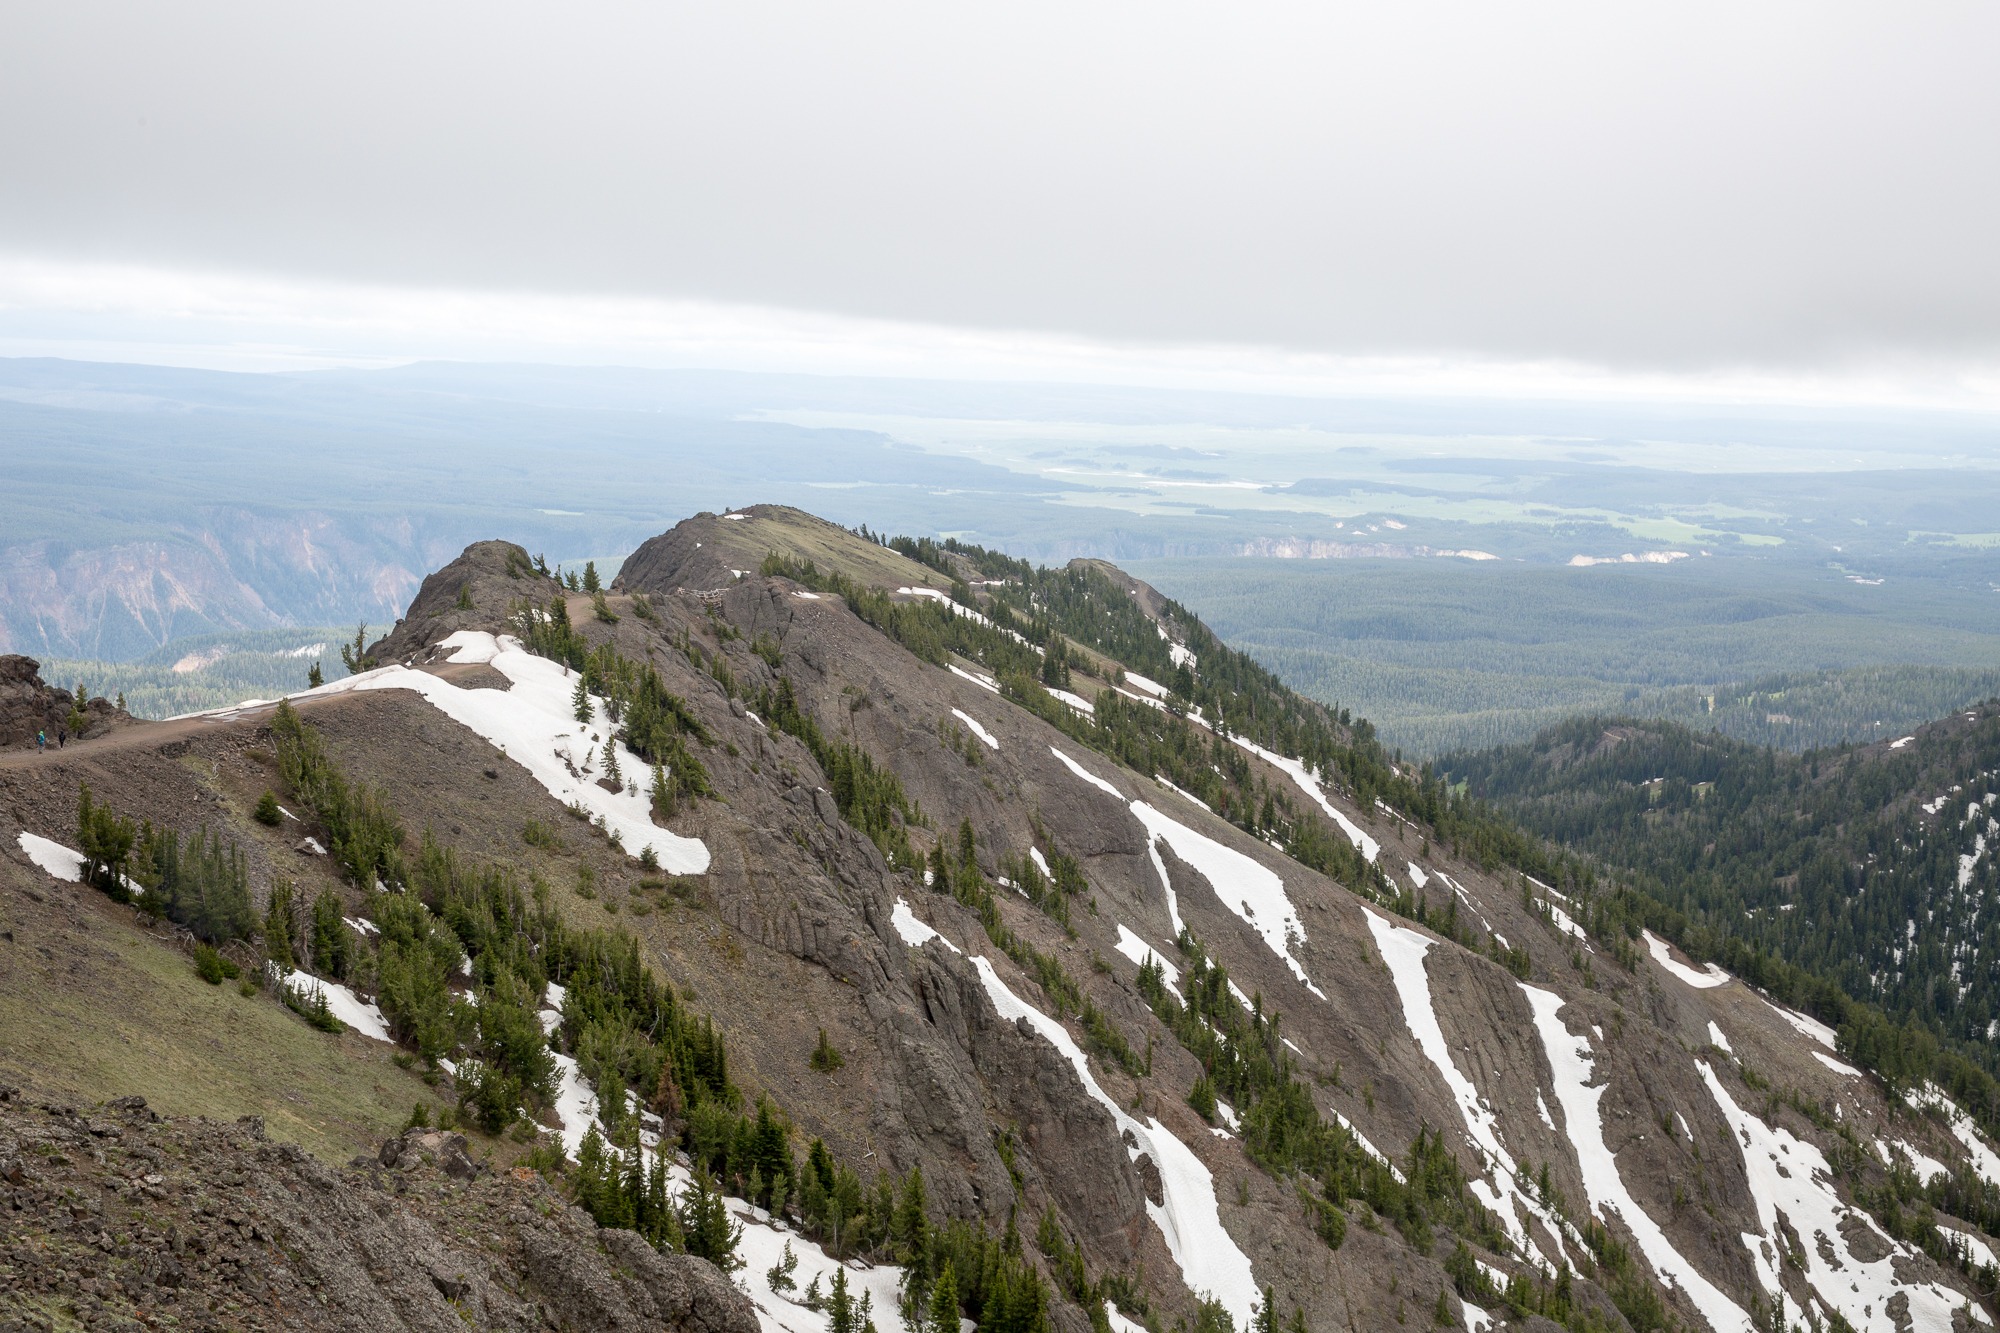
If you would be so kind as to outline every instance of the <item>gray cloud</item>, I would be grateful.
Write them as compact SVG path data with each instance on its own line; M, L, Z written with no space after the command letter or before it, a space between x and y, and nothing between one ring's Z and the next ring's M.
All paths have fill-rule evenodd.
M15 6L0 16L0 248L18 254L397 283L702 298L969 326L1058 330L1121 340L1234 341L1350 353L1554 356L1619 366L1816 365L1852 355L1983 356L2000 349L1999 8L1988 5L1107 5L315 6L194 3L169 6Z

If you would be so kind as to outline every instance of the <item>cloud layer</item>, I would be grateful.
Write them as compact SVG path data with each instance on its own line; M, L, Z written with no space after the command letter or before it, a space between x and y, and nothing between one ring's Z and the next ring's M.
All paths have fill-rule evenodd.
M1756 367L1826 371L1854 358L1986 359L2000 350L2000 86L2000 10L1991 6L1468 4L1325 6L851 4L839 6L193 5L15 7L0 23L0 245L18 259L273 275L303 281L740 304L962 328L1042 330L1117 343L1244 344L1346 355L1565 361L1640 371Z

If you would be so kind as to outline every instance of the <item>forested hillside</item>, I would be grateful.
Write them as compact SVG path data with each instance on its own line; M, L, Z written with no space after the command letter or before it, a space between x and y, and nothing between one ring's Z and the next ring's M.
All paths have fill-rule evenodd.
M1882 745L1816 750L1797 756L1666 723L1585 717L1550 729L1526 744L1449 757L1439 765L1468 790L1554 840L1600 859L1649 898L1681 917L1676 932L1689 947L1723 957L1746 950L1774 956L1921 1026L1993 1067L1992 1039L2000 1032L2000 882L1993 860L2000 841L2000 702L1991 701Z

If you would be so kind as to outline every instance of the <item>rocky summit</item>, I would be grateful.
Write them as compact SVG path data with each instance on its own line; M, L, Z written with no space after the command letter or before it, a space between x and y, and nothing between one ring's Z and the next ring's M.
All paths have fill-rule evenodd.
M607 570L560 578L519 545L483 541L425 579L403 618L345 676L288 698L163 723L95 724L60 752L0 752L0 1329L110 1328L787 1330L794 1333L1466 1328L1970 1330L1993 1327L2000 1183L1991 1083L1859 1060L1841 1026L1757 977L1690 957L1598 873L1379 746L1367 724L1302 699L1154 589L1101 562L1046 569L956 543L881 541L785 508L695 516Z

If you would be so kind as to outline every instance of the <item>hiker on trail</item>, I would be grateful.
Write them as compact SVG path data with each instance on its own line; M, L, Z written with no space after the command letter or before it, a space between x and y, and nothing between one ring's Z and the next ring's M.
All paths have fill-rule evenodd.
M38 753L45 752L46 746L46 735L45 730L38 730L36 738Z
M66 747L67 728L59 728L58 733L58 745L59 749Z

